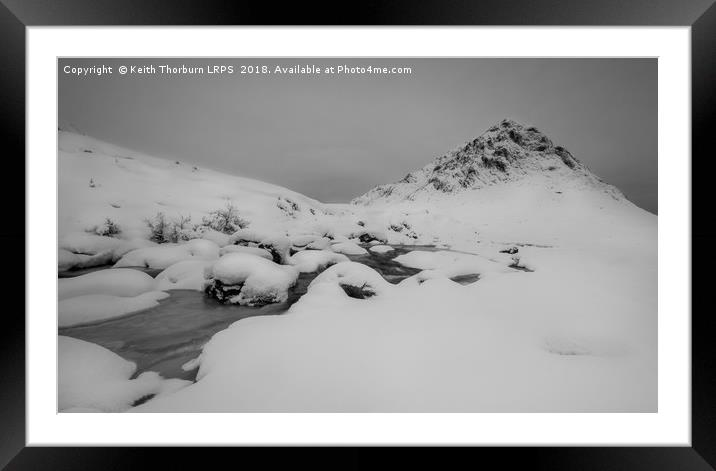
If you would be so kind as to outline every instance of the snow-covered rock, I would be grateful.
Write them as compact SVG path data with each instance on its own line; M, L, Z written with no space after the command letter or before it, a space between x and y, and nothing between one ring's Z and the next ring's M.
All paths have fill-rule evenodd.
M220 257L229 253L245 253L255 255L273 261L273 257L270 251L261 248L239 245L227 245L222 247L220 251Z
M331 239L325 237L321 237L308 244L305 249L320 250L324 250L330 248L332 241Z
M155 243L142 239L127 240L82 232L66 234L59 240L58 263L58 271L62 271L106 265L113 263L129 251L139 248L153 246Z
M98 235L85 232L67 233L61 237L58 244L59 248L78 254L93 255L105 252L111 252L115 258L121 257L124 253L137 248L150 246L155 244L147 240L140 239L128 240L112 237Z
M135 364L96 344L64 336L58 336L58 408L60 412L84 412L88 411L119 412L130 408L134 402L141 398L151 395L170 394L191 383L190 381L175 380L165 380L155 372L146 372L134 379L130 379L136 370Z
M289 288L296 283L299 271L295 267L280 265L255 255L240 253L230 253L223 256L208 269L205 275L207 279L205 286L206 294L223 302L251 306L258 306L266 304L283 302L287 300Z
M294 266L301 272L305 272L309 273L319 271L337 263L350 260L345 255L326 250L304 250L293 255L289 260L289 264Z
M446 251L425 251L415 250L405 254L397 256L393 260L405 266L430 271L430 275L423 273L415 279L422 280L434 277L436 275L449 278L468 275L480 275L481 280L494 273L508 273L512 270L507 266L496 262L479 255Z
M160 269L164 269L180 261L193 259L204 260L212 260L219 257L219 247L215 242L202 239L194 239L184 243L172 244L168 243L146 248L138 249L131 251L118 260L114 267L144 267Z
M58 304L58 327L64 327L100 321L133 313L157 306L159 301L168 297L167 293L160 291L151 291L131 297L102 294L92 294L77 296L61 300Z
M288 237L278 234L252 229L241 229L233 234L230 238L230 244L252 247L256 247L268 250L271 254L274 262L278 263L285 264L290 256L291 241Z
M363 227L350 233L349 239L356 239L362 243L368 243L377 241L377 242L385 244L388 240L388 238L385 230L380 228L375 228Z
M370 252L379 253L377 254L382 254L390 252L394 250L392 246L386 245L374 245L369 248Z
M62 300L78 296L103 294L112 296L133 297L155 289L155 282L153 278L144 272L127 268L117 269L100 270L76 277L58 279L58 300Z
M341 242L331 245L331 250L337 253L345 254L350 255L363 255L368 254L367 250L353 242L348 241L346 242Z
M313 243L323 239L323 237L319 235L315 234L304 234L290 237L291 247L291 251L299 251L307 249Z
M347 261L334 265L317 276L311 283L308 288L309 293L313 290L319 289L323 285L331 285L341 287L347 296L360 299L368 298L385 293L394 287L381 276L378 272L367 266L356 262Z
M213 264L213 261L199 260L184 260L171 265L158 274L155 278L157 290L164 290L185 289L203 291L204 277L205 270Z

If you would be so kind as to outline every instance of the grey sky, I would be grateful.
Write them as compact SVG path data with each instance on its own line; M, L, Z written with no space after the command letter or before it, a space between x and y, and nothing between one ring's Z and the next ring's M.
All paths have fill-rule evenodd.
M377 185L392 182L478 135L506 116L536 126L608 182L617 186L637 205L657 213L657 63L655 59L506 59L484 58L435 59L61 59L59 74L59 124L71 125L88 135L153 155L162 156L279 184L325 202L346 202ZM301 64L406 66L413 67L411 75L249 75L236 73L229 75L117 75L119 65L140 65L252 65L283 66ZM103 65L113 66L114 74L80 77L62 72L63 66Z

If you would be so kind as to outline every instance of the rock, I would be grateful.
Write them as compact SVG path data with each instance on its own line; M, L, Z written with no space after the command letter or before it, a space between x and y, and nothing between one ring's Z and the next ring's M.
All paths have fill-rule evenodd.
M280 265L256 255L243 253L227 253L206 270L204 289L206 295L215 298L220 302L250 306L261 306L267 304L285 302L288 297L288 291L297 281L299 270L294 267Z

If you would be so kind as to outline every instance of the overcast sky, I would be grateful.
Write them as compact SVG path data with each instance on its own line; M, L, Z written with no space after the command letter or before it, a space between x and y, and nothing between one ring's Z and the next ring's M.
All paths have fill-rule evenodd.
M622 190L631 201L652 212L657 213L657 63L655 59L458 59L171 59L132 60L66 59L59 60L59 123L105 141L161 157L184 161L279 184L325 202L346 202L377 185L392 182L478 135L505 117L536 126L599 175ZM240 65L284 66L311 63L320 66L356 65L411 66L410 75L248 75L238 73ZM211 75L117 74L119 65L234 65L235 74ZM113 67L113 74L79 76L63 73L64 65L85 67L104 64Z

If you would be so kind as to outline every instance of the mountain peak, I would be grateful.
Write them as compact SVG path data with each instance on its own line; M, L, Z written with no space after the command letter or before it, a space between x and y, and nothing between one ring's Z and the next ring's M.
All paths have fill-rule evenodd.
M601 189L618 199L623 197L619 191L603 182L581 163L563 146L555 145L552 140L534 126L526 126L508 117L488 129L476 138L437 158L421 169L410 173L397 183L378 186L364 195L353 200L353 204L370 204L375 201L413 200L417 198L468 191L498 184L518 181L538 176L552 186L568 182Z

